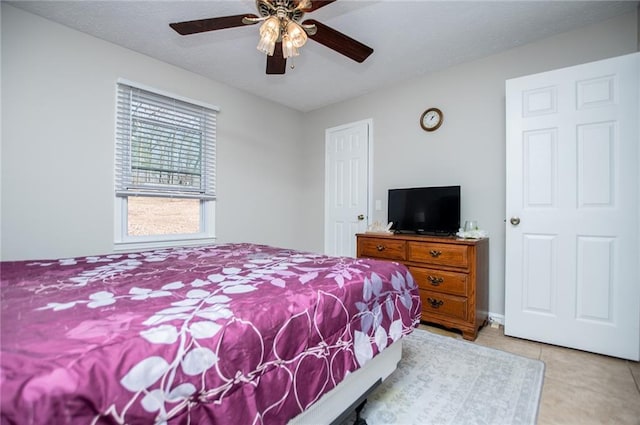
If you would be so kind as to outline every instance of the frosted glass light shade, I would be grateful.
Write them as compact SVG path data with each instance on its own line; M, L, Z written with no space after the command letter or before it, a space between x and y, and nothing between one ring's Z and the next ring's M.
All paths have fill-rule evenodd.
M282 44L283 56L285 59L291 57L300 55L297 48L288 34L285 34L282 39Z
M280 22L278 18L272 16L263 23L260 29L260 35L261 37L257 47L258 50L270 56L272 56L274 52L275 45L280 33Z
M307 35L303 28L300 25L293 21L289 21L286 28L287 33L290 37L291 41L296 48L302 47L306 43L307 39Z

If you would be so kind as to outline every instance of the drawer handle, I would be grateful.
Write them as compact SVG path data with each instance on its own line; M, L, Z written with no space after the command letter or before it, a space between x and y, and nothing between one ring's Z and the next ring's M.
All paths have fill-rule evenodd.
M377 251L379 251L380 252L385 250L385 246L383 245L377 245L376 247Z
M445 281L444 280L442 277L428 276L427 275L427 280L434 286L438 286Z
M435 258L439 257L442 253L441 251L435 250L430 250L429 252L431 256Z
M428 296L427 300L431 307L437 309L445 303L441 300L439 300L429 297Z

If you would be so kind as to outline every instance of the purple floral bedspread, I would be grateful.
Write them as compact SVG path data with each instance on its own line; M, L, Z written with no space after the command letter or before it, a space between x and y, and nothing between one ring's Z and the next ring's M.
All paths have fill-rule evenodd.
M420 301L414 280L402 264L363 259L338 258L249 244L228 244L59 260L8 262L1 263L1 314L0 407L2 424L283 424L320 398L345 377L392 343L412 331L419 321Z

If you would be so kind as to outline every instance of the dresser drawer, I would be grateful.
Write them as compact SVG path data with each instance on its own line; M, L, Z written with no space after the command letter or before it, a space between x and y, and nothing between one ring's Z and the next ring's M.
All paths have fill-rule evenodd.
M418 286L422 289L438 292L464 296L467 296L468 280L468 274L427 268L409 266L408 267Z
M430 242L408 241L408 261L420 262L430 264L451 266L456 267L467 268L469 264L469 247L464 245L446 244Z
M422 303L422 312L429 315L435 314L463 320L467 320L467 298L420 289L420 295Z
M393 240L382 238L363 238L358 241L358 256L379 258L391 260L406 260L405 249L405 241L399 240Z

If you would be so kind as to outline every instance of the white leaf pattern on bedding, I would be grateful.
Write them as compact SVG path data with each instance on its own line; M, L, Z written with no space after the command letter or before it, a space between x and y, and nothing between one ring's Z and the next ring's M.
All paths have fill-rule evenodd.
M382 290L383 284L382 280L379 275L374 272L371 275L371 286L372 291L375 296L379 296Z
M214 336L221 329L221 325L211 321L201 321L193 323L189 326L189 330L192 336L197 339L206 338L210 338Z
M193 306L200 303L201 301L202 300L192 298L188 298L183 300L177 301L171 303L172 306Z
M224 281L226 277L220 274L212 274L207 277L207 279L214 283L218 283Z
M219 306L212 307L206 308L200 310L195 313L196 316L207 319L213 321L230 318L234 315L229 309L223 308Z
M409 288L416 288L416 285L413 276L409 273L407 273L406 277L406 281L408 284ZM399 274L401 273L395 273L401 278L403 277Z
M163 325L143 331L140 332L140 335L144 337L148 341L152 343L159 344L172 344L176 342L178 338L178 332L175 326L171 325Z
M223 268L222 273L226 275L235 275L241 272L241 269L237 268Z
M207 297L204 301L205 303L210 304L225 304L231 302L232 300L231 298L225 295L214 295Z
M69 259L63 259L59 260L60 264L60 265L64 266L71 265L76 265L77 263L77 262L74 257Z
M189 298L198 299L202 299L207 297L212 294L211 293L207 291L198 289L194 289L187 292L186 296Z
M402 290L405 283L405 279L400 275L394 273L391 279L391 283L394 289L398 291Z
M110 292L106 291L100 291L89 295L89 299L94 300L112 299L114 296L114 294Z
M390 320L393 320L393 316L395 311L395 306L393 302L393 298L389 295L388 295L385 301L385 308L387 315Z
M409 309L412 303L412 300L411 295L409 292L405 292L401 295L400 299L405 308Z
M382 327L381 326L376 329L375 336L375 341L379 351L383 351L387 346L388 335L387 334L386 330Z
M299 277L299 282L303 284L305 284L309 282L318 277L318 272L309 272L311 273L306 273L303 275Z
M195 279L191 284L191 286L196 287L200 287L210 285L214 282L200 279Z
M51 309L55 311L58 311L68 309L74 307L76 304L76 302L61 303L53 302L52 303L48 303L45 307L38 308L38 310Z
M198 347L186 353L181 363L182 369L184 373L191 376L198 375L213 367L218 360L218 356L209 349L204 347Z
M270 283L275 286L282 288L286 287L286 283L283 279L277 278L270 280Z
M354 335L354 350L357 361L360 366L364 366L364 364L373 358L373 352L369 338L364 332L356 331Z
M365 277L364 281L363 292L363 298L365 301L369 301L373 295L373 291L371 282L369 278Z
M401 320L397 320L393 322L392 322L389 329L389 335L394 342L398 340L402 337L403 333L403 325Z
M161 389L156 389L146 394L141 401L141 404L144 409L149 412L155 412L160 410L164 408L165 396L164 398L164 393Z
M183 313L194 310L197 307L191 306L178 306L176 307L170 307L162 310L156 313L156 315L173 315L181 313Z
M158 381L169 368L170 367L168 363L164 358L157 356L152 356L142 360L130 369L120 381L125 388L132 392L137 392L146 389Z
M239 294L251 292L257 290L257 288L253 286L249 285L235 285L233 286L229 286L224 288L223 291L225 294Z
M138 300L144 300L148 298L154 298L158 297L169 296L173 294L168 291L164 290L160 291L144 288L132 287L129 293L132 295L131 299Z
M180 289L184 287L184 283L180 281L176 281L168 284L166 284L160 289L167 290L175 290Z
M115 304L116 300L113 296L113 294L110 295L112 296L99 299L97 299L87 304L87 307L92 308L96 308L108 305Z
M361 328L363 333L368 334L373 327L374 318L372 313L368 311L366 311L361 317Z
M190 383L185 383L177 386L167 394L166 399L172 403L180 401L185 399L196 393L196 389L194 385Z
M373 323L373 327L376 329L381 326L383 318L382 313L382 309L377 300L374 304L372 311L374 320Z

